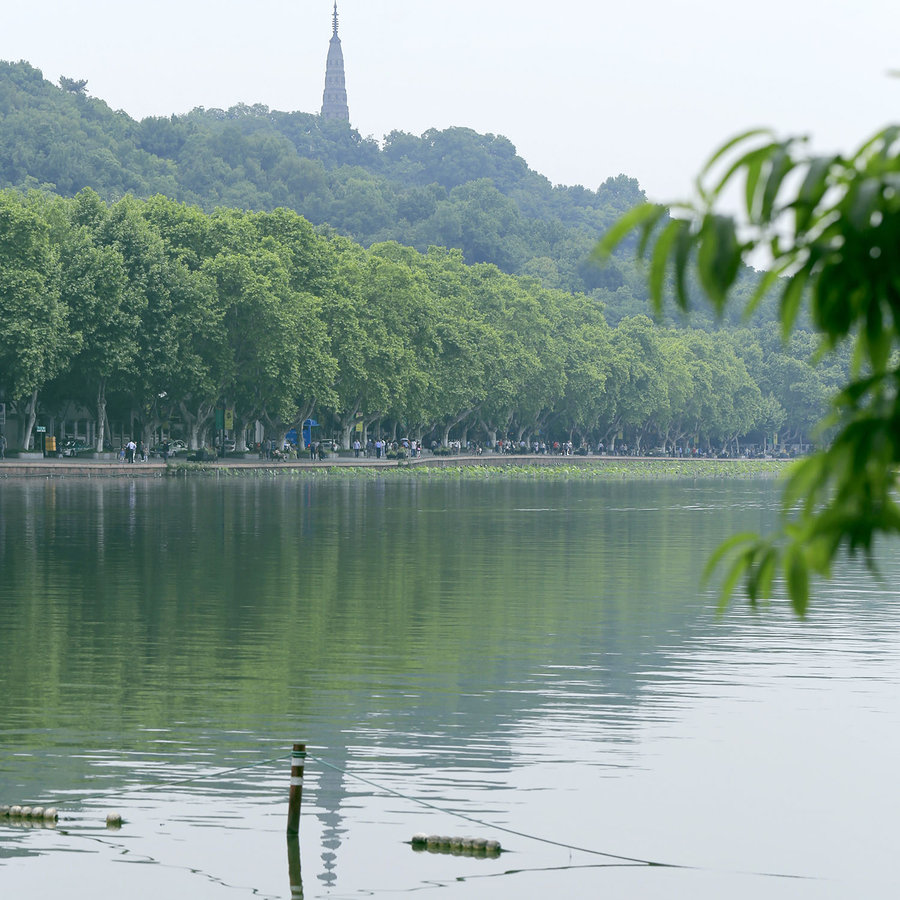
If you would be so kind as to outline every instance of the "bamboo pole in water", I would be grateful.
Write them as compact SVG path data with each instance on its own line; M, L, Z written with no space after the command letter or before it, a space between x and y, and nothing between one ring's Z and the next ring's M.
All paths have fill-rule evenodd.
M293 745L291 757L291 770L287 834L291 835L299 835L299 823L301 802L304 761L306 757L306 744L298 743Z
M299 847L299 837L295 834L288 834L287 839L290 887L292 900L303 900L303 891L300 854Z

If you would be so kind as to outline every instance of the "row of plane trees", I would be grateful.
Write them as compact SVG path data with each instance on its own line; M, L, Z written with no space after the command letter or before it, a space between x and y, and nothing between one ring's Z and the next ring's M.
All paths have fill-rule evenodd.
M608 325L601 305L588 297L542 287L536 279L507 275L491 264L466 265L460 252L433 247L424 254L392 242L364 248L283 208L266 214L223 209L210 213L160 196L107 203L87 188L71 199L44 192L0 192L0 397L23 417L23 447L41 416L64 417L75 405L92 410L98 451L110 440L109 420L135 420L148 444L164 423L180 422L192 449L211 443L216 409L234 409L236 435L246 435L256 422L276 441L313 415L348 448L358 428L440 441L553 438L610 446L618 437L635 449L678 444L737 450L744 441L807 442L846 371L846 360L814 364L817 336L799 330L786 345L774 325L712 331L660 326L641 314Z

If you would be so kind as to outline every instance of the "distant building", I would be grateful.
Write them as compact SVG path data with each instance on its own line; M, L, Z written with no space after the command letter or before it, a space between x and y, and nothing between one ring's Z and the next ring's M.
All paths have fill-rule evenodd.
M344 63L340 39L338 35L338 19L337 4L335 0L333 18L333 35L331 39L327 56L325 82L321 114L323 118L341 120L349 123L349 112L345 82Z

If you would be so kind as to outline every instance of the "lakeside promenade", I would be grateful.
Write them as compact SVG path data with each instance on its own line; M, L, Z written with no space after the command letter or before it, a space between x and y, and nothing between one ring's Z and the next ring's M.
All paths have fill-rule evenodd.
M661 469L677 464L679 468L697 468L697 474L715 465L726 467L758 463L760 469L771 469L774 460L683 458L652 456L645 457L602 455L575 456L530 454L501 454L487 453L482 455L425 456L403 460L344 457L332 457L321 460L297 459L281 461L270 461L254 458L228 458L200 463L190 463L184 458L170 458L167 462L157 459L130 464L119 460L64 458L17 458L0 460L0 482L6 478L158 478L176 474L209 473L219 470L243 471L248 473L307 472L348 469L393 470L408 468L503 467L589 467L620 466L624 463L659 464Z
M284 470L312 470L340 467L398 468L397 460L354 459L337 458L322 460L297 459L282 461L270 461L253 458L233 458L217 459L202 463L189 463L185 457L173 457L165 462L160 459L153 459L143 462L128 463L120 460L65 458L11 459L0 460L0 477L39 477L43 478L70 477L100 478L105 477L163 477L169 473L195 466L199 469Z

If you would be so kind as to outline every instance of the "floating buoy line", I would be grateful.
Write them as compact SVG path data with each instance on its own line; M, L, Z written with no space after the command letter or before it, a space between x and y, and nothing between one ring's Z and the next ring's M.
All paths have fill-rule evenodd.
M412 836L410 843L414 850L418 852L426 851L434 853L491 858L497 858L503 849L498 841L481 838L428 835L424 833L417 833Z
M52 824L56 823L59 817L57 808L40 806L0 805L0 818L9 818L13 820L26 821L37 823Z
M50 807L19 805L0 805L0 819L7 819L16 823L49 827L55 827L59 820L59 810L55 807ZM119 829L123 823L123 818L121 814L116 812L111 812L106 815L106 826L111 829Z
M219 777L235 772L264 766L292 758L292 773L297 765L301 774L303 760L308 759L372 787L377 790L435 811L492 830L557 847L634 865L688 870L715 871L705 867L659 861L613 853L556 840L485 821L401 792L366 778L306 751L306 745L297 745L292 753L210 773L130 788L121 791L66 798L67 803L79 803L88 800L100 800L137 794ZM409 843L415 851L492 858L496 858L506 851L497 840L468 837L451 837L420 832L413 835ZM54 827L60 817L57 807L0 804L0 818L19 823ZM807 880L810 876L769 872L743 872L757 876ZM112 812L106 815L106 826L111 829L119 829L125 820L120 813ZM299 814L299 795L296 804Z
M66 798L65 803L82 803L89 800L109 800L135 794L139 794L223 776L241 770L259 767L284 760L286 756L282 755L246 765L164 782L142 785L120 791L99 793ZM6 819L23 824L41 824L54 827L61 817L57 807L0 804L0 820ZM106 826L111 829L121 828L124 822L123 816L117 812L109 812L105 818Z

